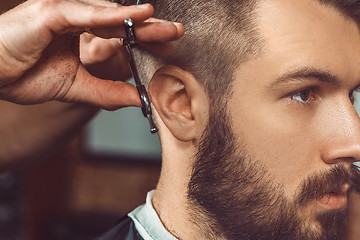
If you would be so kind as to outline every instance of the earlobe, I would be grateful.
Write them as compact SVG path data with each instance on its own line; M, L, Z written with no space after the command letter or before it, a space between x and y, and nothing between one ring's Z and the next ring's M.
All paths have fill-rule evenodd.
M198 82L192 74L176 66L164 66L155 73L149 84L148 91L152 102L161 119L174 137L181 141L188 142L200 138L204 125L207 120L207 97L202 84Z

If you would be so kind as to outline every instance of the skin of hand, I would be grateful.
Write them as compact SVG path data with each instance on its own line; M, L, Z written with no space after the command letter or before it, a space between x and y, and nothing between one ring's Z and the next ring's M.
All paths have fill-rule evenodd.
M119 41L113 38L122 38L126 36L123 24L124 20L130 17L134 22L138 42L156 52L165 53L171 50L170 41L180 38L184 32L182 25L150 18L154 11L152 6L148 4L137 6L122 6L102 0L84 0L80 1L60 0L30 0L0 16L0 99L22 104L32 104L41 103L52 100L86 103L110 110L114 110L126 106L140 106L140 102L136 88L128 83L120 81L103 80L92 75L86 70L79 57L79 36L86 27L91 28L94 34L111 45L109 49L120 49ZM94 51L91 55L91 48L86 56L86 50L82 59L91 72L91 66L109 61L116 62L120 61L127 67L126 56L118 51L109 51L96 59ZM125 67L122 77L117 77L117 80L124 80L130 76ZM90 39L96 43L102 43L99 38ZM115 75L99 77L114 79Z
M0 100L0 109L7 114L0 115L0 121L1 125L9 127L4 128L0 128L0 139L7 139L0 146L0 171L4 171L26 166L32 163L37 159L41 159L65 143L72 137L81 130L84 125L98 112L98 108L93 107L77 103L66 103L55 101L47 102L42 104L30 105L25 106ZM102 79L118 80L125 81L130 77L131 73L126 64L127 58L127 53L119 43L119 39L103 39L87 33L83 33L80 37L80 56L82 63L91 74Z
M119 39L103 39L95 36L95 35L87 33L83 33L80 37L80 58L82 63L90 74L99 78L108 80L119 81L127 81L131 76L131 72L127 63L129 60L129 55L126 49L119 43Z

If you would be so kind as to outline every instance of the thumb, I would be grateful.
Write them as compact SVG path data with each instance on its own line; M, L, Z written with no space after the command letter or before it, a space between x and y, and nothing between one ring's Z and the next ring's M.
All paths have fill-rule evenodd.
M71 87L63 99L58 100L69 102L77 102L86 103L97 106L104 109L113 111L120 108L131 106L141 107L141 102L136 87L129 83L120 81L113 81L100 79L95 77L88 73L84 67L80 65L78 72L73 83Z

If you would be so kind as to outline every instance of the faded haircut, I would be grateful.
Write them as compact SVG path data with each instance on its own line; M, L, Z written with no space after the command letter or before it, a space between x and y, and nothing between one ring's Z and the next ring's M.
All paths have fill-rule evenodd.
M154 17L182 23L186 29L185 36L175 43L175 50L171 55L165 56L157 56L143 49L140 52L136 57L139 63L139 71L144 82L149 81L156 70L164 65L176 65L192 73L198 81L204 84L205 89L213 101L223 101L229 92L233 73L238 64L259 52L260 47L253 13L256 8L256 0L184 0L180 1L168 0L154 0L149 2L155 7L155 12Z
M141 77L146 85L149 82L156 70L165 65L176 65L192 73L198 81L204 85L211 101L217 105L225 105L231 91L231 85L235 69L243 62L253 57L257 56L261 53L262 41L256 25L256 6L265 0L146 0L146 2L151 3L155 9L154 17L158 18L182 23L186 29L185 36L175 42L175 49L171 55L165 56L158 56L142 48L135 53L139 64L138 66ZM353 18L359 22L360 16L360 0L314 0L326 5L330 5L344 15Z

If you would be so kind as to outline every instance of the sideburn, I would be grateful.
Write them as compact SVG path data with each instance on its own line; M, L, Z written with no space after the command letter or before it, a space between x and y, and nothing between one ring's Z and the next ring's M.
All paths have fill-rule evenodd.
M323 194L334 191L339 191L344 184L349 183L351 187L350 191L360 192L360 172L355 166L347 169L340 165L325 172L320 172L306 178L301 186L302 191L297 200L291 204L284 196L282 188L275 185L264 177L266 171L261 166L260 162L245 151L245 146L237 147L239 143L233 133L226 105L220 107L212 106L209 119L209 123L202 137L198 152L195 157L191 178L188 185L188 209L193 219L193 224L197 225L205 239L250 240L317 240L342 239L346 235L348 214L347 208L336 211L331 211L321 214L317 218L324 232L313 232L310 226L304 230L302 222L297 213L307 202L315 199Z
M286 199L276 195L280 192L263 178L264 173L253 159L237 147L237 142L232 130L226 106L218 107L213 107L209 119L209 123L203 135L199 150L195 157L192 174L188 187L189 210L193 217L193 221L202 231L205 239L214 239L225 238L229 240L262 239L288 239L298 231L299 222L294 212L290 210Z

